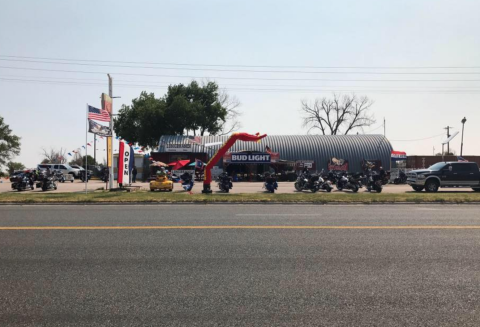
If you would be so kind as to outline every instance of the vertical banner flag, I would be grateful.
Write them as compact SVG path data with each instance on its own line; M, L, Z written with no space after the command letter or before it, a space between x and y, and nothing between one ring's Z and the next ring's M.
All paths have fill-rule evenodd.
M112 100L107 94L103 93L102 94L101 99L102 105L102 109L107 111L111 116L112 114ZM111 137L107 137L107 167L112 167L112 161L111 163L112 153L112 137L110 136Z
M135 158L134 154L134 150L132 146L131 145L129 151L130 149L129 172L129 177L130 177L129 181L131 184L131 173L133 169Z
M127 147L125 147L125 143L121 141L120 143L119 141L119 155L118 166L119 164L118 171L117 180L119 184L125 184L129 182L130 168L129 170L130 162L130 149Z

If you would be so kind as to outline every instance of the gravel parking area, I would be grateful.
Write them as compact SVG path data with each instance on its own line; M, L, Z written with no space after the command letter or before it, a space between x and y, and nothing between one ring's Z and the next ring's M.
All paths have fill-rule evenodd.
M266 191L262 187L264 183L258 182L239 182L234 184L233 188L230 192L234 193L261 193ZM78 180L76 180L72 183L70 182L60 183L56 191L47 191L50 192L83 192L85 189L85 184ZM397 193L414 192L409 185L399 185L389 184L384 186L383 193ZM291 193L296 192L293 182L279 182L277 193ZM87 185L87 191L93 191L104 188L106 184L98 180L91 180ZM0 184L0 193L7 192L18 192L11 190L11 182L3 180ZM466 192L471 192L471 188L448 188L444 189L440 189L439 192L457 192L461 191ZM193 193L200 193L203 188L202 182L195 182ZM140 182L132 185L144 190L149 190L149 184ZM174 183L174 192L184 192L184 191L179 183ZM332 193L352 193L349 191L339 192L335 188ZM36 189L32 191L24 191L32 193L41 192L41 189ZM218 190L216 183L212 183L212 190ZM359 191L359 193L366 192L365 187ZM320 191L320 193L326 193L321 191Z

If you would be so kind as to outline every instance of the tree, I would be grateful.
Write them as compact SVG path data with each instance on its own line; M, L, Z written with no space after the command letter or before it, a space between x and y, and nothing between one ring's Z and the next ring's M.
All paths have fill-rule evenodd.
M21 170L25 169L25 166L21 163L17 162L13 162L9 161L7 165L8 174L11 175L13 174L15 170Z
M164 117L165 113L165 101L162 99L157 99L153 93L147 94L146 92L142 92L139 97L132 100L132 106L123 105L114 121L114 127L115 133L123 138L135 143L152 148L156 147L161 136L169 133Z
M0 167L6 165L8 161L12 159L14 156L19 155L20 151L20 137L12 134L12 130L4 122L4 118L0 116Z
M153 148L158 145L158 141L162 135L204 135L208 134L213 135L228 133L237 129L239 125L238 120L239 113L238 109L239 103L237 99L231 98L224 92L220 92L216 83L210 82L200 86L197 82L193 81L189 85L178 84L169 86L167 93L163 98L156 98L153 93L142 92L140 97L132 100L132 105L128 106L124 105L114 120L114 127L116 134L129 141ZM227 120L231 126L226 126Z
M68 163L71 165L76 165L81 166L85 168L85 156L76 156L76 157ZM92 156L88 155L87 156L87 165L90 166L97 166L97 163Z
M62 148L58 150L53 148L48 149L42 148L42 154L44 158L41 163L44 164L63 164L67 162L66 157L66 150Z
M355 95L340 95L334 94L332 99L324 98L315 100L313 105L303 99L301 110L303 117L303 127L307 127L309 131L317 129L324 135L346 135L356 129L370 126L376 122L373 116L368 113L373 103L369 98L365 96L359 98Z

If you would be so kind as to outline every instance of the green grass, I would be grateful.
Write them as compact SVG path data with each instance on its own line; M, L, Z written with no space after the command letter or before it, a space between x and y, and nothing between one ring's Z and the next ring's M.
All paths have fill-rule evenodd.
M0 203L106 203L110 202L121 203L232 203L316 203L396 203L401 202L420 203L425 202L448 203L459 203L480 202L480 193L467 192L463 193L458 192L444 193L402 193L394 194L390 193L372 194L367 193L347 194L307 193L275 194L234 194L215 193L208 195L200 194L148 192L143 191L128 193L99 191L86 194L80 193L30 193L26 192L18 193L12 192L0 194Z

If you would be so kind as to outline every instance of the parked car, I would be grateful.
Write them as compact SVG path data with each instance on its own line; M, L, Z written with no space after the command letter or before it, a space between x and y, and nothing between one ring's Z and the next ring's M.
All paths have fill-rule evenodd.
M36 167L40 169L45 169L50 168L50 170L55 170L60 171L65 175L69 174L74 176L75 178L79 178L80 176L80 169L71 167L70 165L66 164L40 164Z
M410 171L407 175L407 183L416 191L421 191L425 189L426 192L436 192L441 187L470 187L475 191L480 192L480 171L476 162L440 162L431 166L427 169Z
M70 165L71 167L75 169L79 169L80 171L85 169L81 166L77 165Z

